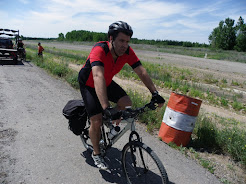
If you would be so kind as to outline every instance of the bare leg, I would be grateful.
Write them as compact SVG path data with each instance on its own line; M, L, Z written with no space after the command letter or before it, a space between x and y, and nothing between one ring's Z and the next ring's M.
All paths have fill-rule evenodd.
M89 133L90 137L93 147L94 151L94 155L100 154L99 143L101 136L101 132L102 118L102 114L98 114L96 115L91 117L90 120L91 125L90 126Z
M98 114L96 115L91 117L90 120L91 123L89 133L90 137L93 147L94 151L94 155L100 154L99 142L101 137L101 132L102 118L102 114ZM131 100L130 100L129 96L125 96L121 98L120 98L118 102L117 103L117 109L120 110L124 110L126 106L131 106L132 104ZM119 121L115 123L118 124L119 124L120 121Z
M124 96L118 100L117 105L117 109L120 110L124 110L126 106L132 106L132 102L129 96Z

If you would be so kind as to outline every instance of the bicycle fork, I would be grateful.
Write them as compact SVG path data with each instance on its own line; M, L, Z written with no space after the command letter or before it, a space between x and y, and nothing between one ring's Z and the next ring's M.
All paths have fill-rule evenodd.
M130 147L131 153L131 159L132 157L135 172L137 172L137 171L136 167L137 169L136 156L133 154L137 151L135 145L133 144L132 143ZM129 137L129 142L133 142L135 141L142 142L142 141L139 135L136 131L132 131ZM144 167L144 172L145 174L148 170L148 169L145 163L143 156L142 150L143 149L139 148L138 147L142 163ZM134 137L134 134L137 138L138 139L134 139L133 135ZM138 174L140 174L139 172Z
M105 134L105 130L103 126L101 128L101 140L99 142L100 154L104 157L106 155L106 151L107 143L105 142L106 140Z

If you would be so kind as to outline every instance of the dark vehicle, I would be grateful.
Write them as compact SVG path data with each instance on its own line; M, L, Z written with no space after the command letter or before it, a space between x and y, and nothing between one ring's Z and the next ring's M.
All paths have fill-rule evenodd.
M13 43L11 39L5 38L0 38L0 48L11 49L13 49Z
M19 37L19 31L12 30L6 29L0 29L0 36L2 35L4 36L0 37L0 61L13 61L15 65L16 64L18 63L18 56L17 49L12 45L14 45L12 39L16 38L15 39L15 42L18 43Z

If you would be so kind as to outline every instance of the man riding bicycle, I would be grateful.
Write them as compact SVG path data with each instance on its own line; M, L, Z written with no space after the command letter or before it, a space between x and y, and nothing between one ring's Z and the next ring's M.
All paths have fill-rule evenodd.
M24 44L22 40L23 39L19 39L18 43L17 44L17 48L24 48Z
M127 94L117 83L112 80L114 76L121 70L124 64L128 63L139 77L152 94L152 100L159 104L159 107L162 107L165 101L158 93L155 86L133 50L129 45L130 38L132 37L133 33L131 26L122 21L118 21L109 25L108 36L109 41L102 41L95 44L90 53L85 64L80 71L78 79L80 85L80 89L90 121L90 127L89 134L94 149L92 156L96 166L101 169L105 170L109 167L100 154L99 144L101 132L100 134L101 129L103 114L110 118L119 124L121 114L118 110L124 110L126 106L131 106L132 102ZM117 104L115 108L111 108L109 101L111 101Z
M23 59L23 58L25 55L26 54L23 41L21 40L23 39L19 39L17 45L17 49L18 55L20 55L22 59Z

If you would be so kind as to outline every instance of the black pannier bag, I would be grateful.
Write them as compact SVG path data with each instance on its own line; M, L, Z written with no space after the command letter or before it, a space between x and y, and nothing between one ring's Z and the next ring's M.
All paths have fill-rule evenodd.
M88 117L87 114L83 100L71 100L67 102L67 103L63 109L63 114L69 121L69 125L68 126L71 131L76 135L80 135L84 129L86 125L87 117Z

